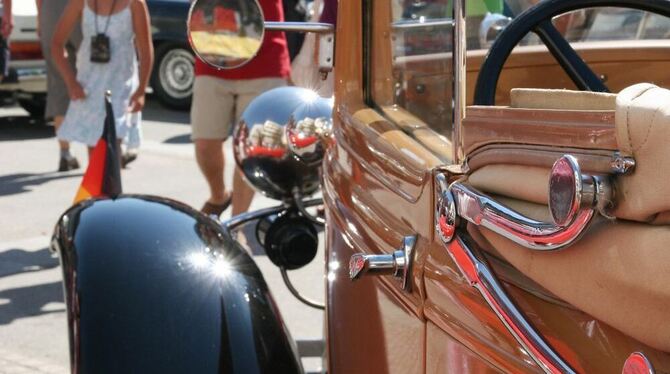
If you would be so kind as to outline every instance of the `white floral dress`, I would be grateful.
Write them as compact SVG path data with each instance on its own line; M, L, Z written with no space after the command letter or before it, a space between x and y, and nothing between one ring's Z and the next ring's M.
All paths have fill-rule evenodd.
M139 127L140 113L128 113L129 98L139 86L138 67L135 49L132 17L130 6L109 16L97 16L97 30L103 32L108 21L109 23L106 34L110 41L111 60L106 63L95 63L90 61L90 47L92 38L96 33L96 16L85 1L82 17L82 29L83 39L77 55L77 79L85 92L87 98L70 102L62 125L57 134L59 139L84 143L89 146L94 146L102 135L105 115L104 94L109 89L112 94L111 100L115 118L117 138L122 139L127 136L131 126Z

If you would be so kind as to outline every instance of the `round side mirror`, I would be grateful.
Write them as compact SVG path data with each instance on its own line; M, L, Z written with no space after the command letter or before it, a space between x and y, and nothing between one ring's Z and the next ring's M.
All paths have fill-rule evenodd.
M264 34L264 16L257 0L195 0L191 6L187 22L189 41L195 53L205 62L218 68L227 69L237 68L249 62L258 52L261 46Z

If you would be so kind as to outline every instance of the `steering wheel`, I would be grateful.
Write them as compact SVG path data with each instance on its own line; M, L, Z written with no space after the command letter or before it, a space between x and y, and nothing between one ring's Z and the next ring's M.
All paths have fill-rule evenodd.
M475 87L474 105L494 105L496 88L503 66L515 46L530 32L536 33L570 78L580 90L604 92L610 92L606 86L569 44L551 22L553 17L575 10L594 7L614 7L636 9L670 17L670 0L545 0L528 9L512 21L501 33L491 47L482 65Z

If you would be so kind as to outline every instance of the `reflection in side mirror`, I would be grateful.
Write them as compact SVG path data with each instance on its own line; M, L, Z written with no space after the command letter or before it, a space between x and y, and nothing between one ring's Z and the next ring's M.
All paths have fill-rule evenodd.
M190 10L188 20L188 31L189 41L194 51L202 60L215 67L226 69L232 69L240 67L250 61L258 52L262 43L264 32L264 24L263 13L257 0L194 0Z

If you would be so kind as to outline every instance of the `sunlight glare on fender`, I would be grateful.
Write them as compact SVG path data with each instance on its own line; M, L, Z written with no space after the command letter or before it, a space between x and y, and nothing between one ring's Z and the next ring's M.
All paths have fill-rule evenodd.
M221 257L214 257L210 254L201 252L195 252L187 255L187 261L192 269L202 272L208 272L219 278L225 278L229 275L232 268L227 260Z

